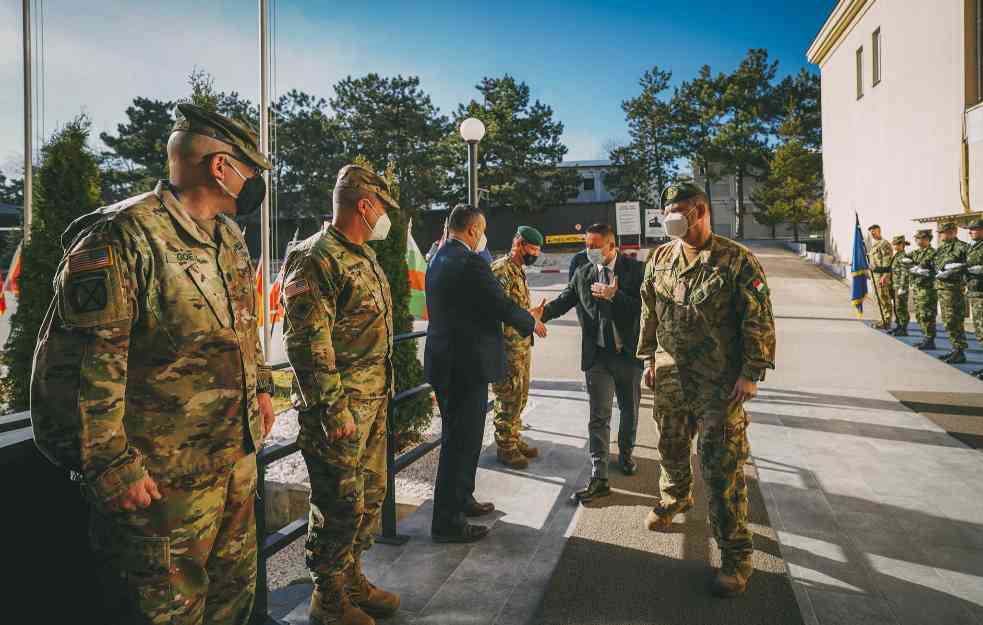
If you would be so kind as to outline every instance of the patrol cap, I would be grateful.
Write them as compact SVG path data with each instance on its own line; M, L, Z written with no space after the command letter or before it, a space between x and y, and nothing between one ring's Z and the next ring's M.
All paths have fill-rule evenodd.
M907 241L904 235L899 235L892 238L892 243L896 245L909 245L911 242Z
M705 197L705 191L693 182L684 180L672 183L665 191L665 201L664 206L670 205L686 201L694 197Z
M875 224L868 226L868 231L872 231L874 229L880 229L880 226L876 224Z
M946 232L952 230L956 230L957 226L955 222L942 222L939 227L939 232Z
M926 238L930 239L934 236L931 229L920 229L915 232L914 239L921 239Z
M527 226L519 226L517 230L516 235L522 238L527 243L538 246L542 246L544 242L543 236L537 229Z
M177 118L171 132L184 131L207 136L227 144L234 148L233 153L236 157L241 158L264 170L270 170L273 166L258 148L258 139L256 133L246 124L190 103L181 103L177 105Z
M970 222L966 227L966 228L970 230L977 229L983 229L983 218L977 218Z
M400 208L398 203L390 195L388 185L383 178L374 172L360 165L350 164L343 167L338 173L335 188L340 189L344 188L364 190L375 194L388 206L396 209Z

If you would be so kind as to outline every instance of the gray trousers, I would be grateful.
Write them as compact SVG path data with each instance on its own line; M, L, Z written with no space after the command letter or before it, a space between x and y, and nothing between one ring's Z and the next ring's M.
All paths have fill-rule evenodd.
M613 399L617 397L620 414L618 441L620 454L631 455L636 439L641 389L642 370L634 360L602 349L598 352L592 367L585 372L589 399L589 455L592 467L592 477L607 479Z

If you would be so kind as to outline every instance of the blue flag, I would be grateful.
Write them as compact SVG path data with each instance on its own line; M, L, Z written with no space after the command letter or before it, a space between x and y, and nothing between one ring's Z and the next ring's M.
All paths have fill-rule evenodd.
M868 291L867 278L867 272L869 268L866 249L858 217L857 218L853 247L853 253L851 266L852 286L852 304L856 310L858 318L862 318L863 312L863 302Z

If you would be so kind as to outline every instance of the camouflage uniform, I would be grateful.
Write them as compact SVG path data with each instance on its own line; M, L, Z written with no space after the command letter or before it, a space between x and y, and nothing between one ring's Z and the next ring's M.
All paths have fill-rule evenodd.
M747 248L715 234L708 245L688 267L679 240L658 247L648 260L641 292L642 306L638 356L655 368L655 417L660 429L659 451L662 457L658 514L672 514L683 509L692 494L691 439L699 432L699 453L709 501L709 515L712 531L726 561L745 561L754 550L748 526L748 492L742 467L750 454L746 429L749 421L742 405L728 403L728 398L739 376L760 382L768 368L774 368L775 330L769 294L762 267Z
M966 263L967 243L955 239L940 243L933 257L933 264L936 275L935 286L944 327L955 350L965 350L967 346L964 327L966 312L965 279L965 266L944 278L938 274L944 271L946 265L953 263ZM955 224L944 224L953 228Z
M967 298L977 341L983 343L983 240L971 242L966 254L967 270L966 276ZM976 229L983 228L983 219L978 219L971 223L970 227Z
M891 263L891 269L894 310L898 328L906 329L910 322L909 301L910 295L909 291L911 279L908 269L913 264L908 252L899 252L893 255ZM907 244L903 235L893 239L893 244Z
M917 248L908 254L912 260L909 271L914 300L916 319L922 330L925 339L933 341L936 336L936 325L938 302L935 288L933 259L936 252L931 246L924 248ZM931 238L931 232L927 230L920 230L915 238ZM918 275L918 270L927 273L927 275Z
M251 610L256 576L256 541L254 520L255 452L262 446L262 421L257 402L257 387L270 388L270 375L259 346L254 271L240 229L231 219L219 214L210 233L192 220L169 185L161 181L155 190L79 218L65 234L66 254L56 273L54 299L43 323L35 356L32 392L36 440L43 451L58 464L79 467L92 505L91 539L111 592L129 601L130 619L151 623L245 623ZM148 473L156 481L163 498L140 510L122 513L108 504Z
M890 326L893 314L893 293L891 269L892 265L893 249L890 243L883 238L874 243L869 253L871 278L881 310L882 323L886 326ZM886 275L887 279L882 286L881 281Z
M531 350L532 337L523 337L515 328L505 324L503 329L507 377L491 385L496 397L494 405L495 440L500 449L514 449L520 442L520 432L522 427L521 416L527 402L530 382ZM509 255L495 261L491 266L507 297L516 303L521 309L530 309L530 298L525 268L513 262Z
M371 246L355 244L331 224L296 246L285 259L284 276L285 319L284 344L295 374L292 401L299 414L299 443L311 478L311 501L306 557L316 587L327 591L339 576L357 567L361 554L372 546L386 492L386 453L388 403L393 393L393 314L389 282ZM353 422L356 427L356 435L329 443L326 434ZM376 175L366 170L348 165L339 175L339 184L349 176ZM392 207L396 203L379 193Z

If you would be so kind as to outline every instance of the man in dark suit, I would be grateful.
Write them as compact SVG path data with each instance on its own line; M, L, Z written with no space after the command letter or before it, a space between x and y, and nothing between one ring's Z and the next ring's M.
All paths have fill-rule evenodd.
M474 497L475 476L483 438L488 399L488 384L503 378L506 372L502 324L508 324L527 337L537 330L544 335L546 330L539 321L543 306L526 311L506 296L488 263L476 253L485 247L485 218L479 208L460 204L451 213L448 223L448 238L431 259L426 276L426 293L429 316L424 362L425 377L435 390L442 417L442 442L435 488L432 537L437 542L473 542L488 534L488 527L468 524L467 517L481 516L494 510L494 504L477 502Z
M632 457L636 437L641 387L642 362L634 356L638 341L641 303L640 290L644 275L644 265L638 261L618 253L613 229L608 224L594 224L587 229L586 241L588 262L577 269L564 291L545 307L542 321L546 322L561 316L575 306L582 331L582 369L585 373L589 396L589 451L593 474L588 484L574 495L575 500L584 502L609 494L608 465L612 403L616 395L621 415L618 440L621 470L627 475L637 474L637 466Z

